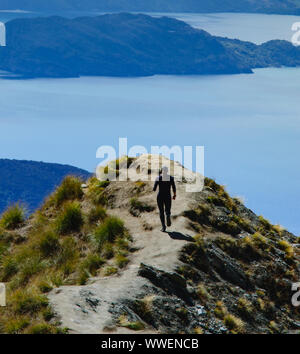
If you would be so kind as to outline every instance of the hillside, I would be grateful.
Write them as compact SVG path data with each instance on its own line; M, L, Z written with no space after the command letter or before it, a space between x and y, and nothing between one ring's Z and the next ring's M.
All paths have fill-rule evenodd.
M7 47L0 47L0 69L26 77L75 77L87 75L92 76L148 76L158 74L185 75L222 74L251 73L253 68L263 67L292 66L300 66L300 48L284 41L273 41L260 45L239 41L215 37L204 31L195 29L181 21L165 17L155 18L145 15L135 15L122 13L118 14L70 19L55 17L12 20L6 24L7 32Z
M0 159L0 214L9 206L14 203L19 202L24 203L28 209L29 212L33 212L36 208L40 206L46 196L48 196L62 181L64 177L70 174L78 176L86 179L91 175L86 171L71 166L48 163L29 161L12 160L6 159Z
M98 10L99 11L141 11L174 12L251 12L266 13L289 14L299 14L300 5L299 0L267 0L263 1L255 0L212 0L208 1L202 0L114 0L87 0L83 1L71 0L52 0L51 2L46 0L0 0L0 9L20 9L36 11L88 11Z
M197 193L187 193L186 188L194 174L182 168L178 163L172 162L172 172L176 180L183 169L185 177L182 182L177 181L178 197L173 204L173 225L165 233L161 233L155 195L152 191L153 182L100 182L94 178L90 179L86 188L82 189L80 182L70 177L50 196L41 209L25 222L19 218L12 218L16 213L9 210L0 225L7 225L1 232L0 265L0 280L8 283L8 307L0 309L0 332L9 333L213 333L296 333L300 327L300 309L291 305L291 283L299 281L299 241L295 236L278 226L271 225L265 218L256 215L238 200L230 197L223 187L206 177L204 191ZM118 160L117 169L119 175L125 174L127 166L144 178L149 176L149 171L158 172L158 156L156 166L148 164L148 155L143 155L136 159ZM163 157L163 165L169 162Z

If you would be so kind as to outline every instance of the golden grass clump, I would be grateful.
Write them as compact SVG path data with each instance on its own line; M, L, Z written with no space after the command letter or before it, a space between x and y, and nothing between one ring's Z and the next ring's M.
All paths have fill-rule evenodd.
M10 207L1 215L0 222L0 227L1 227L6 230L13 230L19 227L24 223L25 219L25 209L19 204L15 204Z

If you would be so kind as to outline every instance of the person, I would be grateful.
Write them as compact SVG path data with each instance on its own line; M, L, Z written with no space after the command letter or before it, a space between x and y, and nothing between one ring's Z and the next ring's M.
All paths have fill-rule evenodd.
M159 177L156 178L153 190L155 192L159 186L159 191L157 197L157 203L159 210L160 214L160 218L162 226L162 230L160 231L166 232L165 213L167 218L167 226L170 227L171 225L171 204L172 206L171 188L173 191L173 200L177 199L176 198L176 187L174 177L168 174L168 167L164 166L161 171Z

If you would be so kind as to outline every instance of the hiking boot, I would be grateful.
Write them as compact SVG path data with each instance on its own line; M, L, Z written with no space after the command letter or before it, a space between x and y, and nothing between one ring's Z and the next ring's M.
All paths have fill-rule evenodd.
M172 223L171 222L171 217L169 216L167 216L167 226L170 227Z
M161 230L162 232L166 232L166 227L167 226L163 225Z

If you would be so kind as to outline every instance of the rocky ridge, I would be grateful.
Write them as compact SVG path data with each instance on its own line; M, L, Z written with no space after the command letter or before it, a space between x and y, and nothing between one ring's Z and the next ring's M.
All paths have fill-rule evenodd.
M39 311L34 318L34 324L17 330L0 324L1 331L10 333L59 332L54 325L71 333L209 333L217 334L230 333L298 333L300 328L300 309L291 305L292 283L299 281L299 239L279 226L273 225L247 208L238 199L230 197L224 188L209 178L204 179L204 189L200 192L186 192L187 185L191 185L195 174L182 167L180 163L153 156L154 165L149 165L149 155L142 155L135 159L121 159L98 173L109 172L124 177L127 165L137 177L135 181L100 182L93 177L76 193L69 194L68 198L79 207L85 221L76 229L67 229L62 233L56 227L69 203L60 211L57 201L62 189L58 189L49 199L39 212L39 225L43 234L53 223L59 235L56 246L50 248L52 253L39 255L43 261L47 258L49 274L37 273L26 278L26 286L42 289L52 313L52 318L41 320ZM152 191L153 181L145 181L152 171L156 176L160 165L170 164L171 172L177 181L178 198L173 204L172 225L165 234L160 231L160 224L155 195ZM32 249L41 249L41 239L33 231L37 226L37 214L15 231L6 231L3 235L22 234L18 242L12 241L4 259L0 258L0 281L5 275L11 292L15 291L25 270L21 267L13 273L4 273L7 262L29 244ZM9 311L23 317L29 309L22 304L16 308L19 298L12 294L13 301L9 304ZM77 258L66 258L66 242L68 247L81 247ZM60 269L62 255L69 261ZM123 220L126 231L117 223L119 219ZM55 280L62 271L61 282ZM48 219L41 222L41 214ZM184 179L179 178L183 171Z
M89 284L82 287L63 287L53 291L50 295L51 302L62 319L64 325L79 333L132 332L135 324L141 323L141 332L154 333L227 333L234 332L249 333L292 332L300 327L299 313L290 303L292 281L299 279L299 260L298 241L296 237L284 230L274 228L265 219L257 216L240 202L229 197L222 187L207 178L204 190L199 193L185 193L185 184L191 183L193 172L185 170L185 183L178 182L178 199L173 204L173 224L166 234L159 232L159 218L156 209L151 212L141 212L138 217L131 214L129 206L134 182L112 182L106 192L109 197L109 213L120 215L133 238L133 246L136 251L131 255L129 266L119 274L104 278L92 278ZM151 193L152 182L147 182L138 194L139 201L147 205L155 206L155 195ZM148 173L147 156L141 156L130 166L136 170L139 165L139 174L145 178ZM285 251L278 246L280 239L289 242L293 248L293 257L288 257ZM173 171L176 178L180 174L182 166L178 163L174 163ZM120 174L125 172L120 167ZM153 172L157 173L157 165Z

